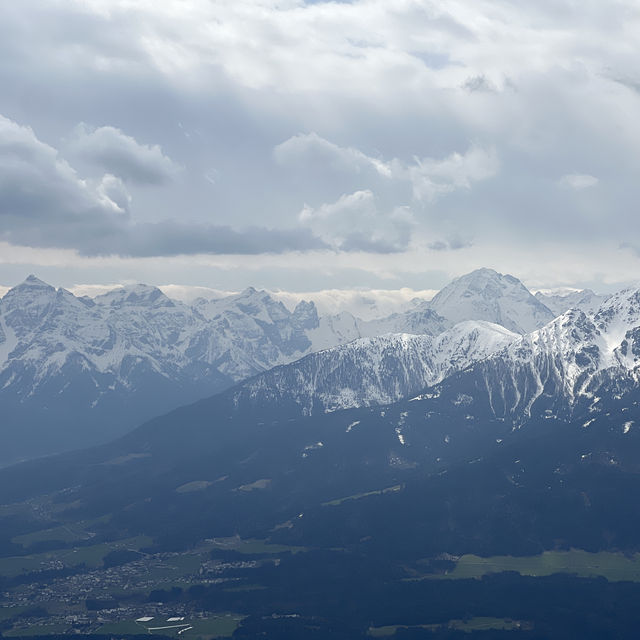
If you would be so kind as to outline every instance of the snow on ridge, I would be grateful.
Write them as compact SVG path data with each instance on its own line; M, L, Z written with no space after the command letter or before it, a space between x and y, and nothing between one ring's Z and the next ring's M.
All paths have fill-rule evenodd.
M298 305L293 312L268 292L250 288L221 300L198 300L193 306L169 299L159 288L142 285L127 285L91 300L77 298L63 289L57 290L35 279L17 287L0 301L0 376L5 372L4 382L12 377L8 367L19 362L32 368L34 382L56 375L71 362L97 376L108 376L108 384L132 385L125 362L126 358L172 381L215 369L237 382L276 366L299 361L290 371L296 377L293 381L280 372L271 376L272 389L253 387L256 393L286 394L295 389L312 410L314 402L330 410L369 403L389 402L416 394L454 372L494 357L531 372L534 388L541 392L544 381L534 369L544 361L551 374L561 381L568 395L581 392L594 374L611 365L631 370L636 365L629 331L640 324L640 295L633 289L611 297L594 315L571 310L530 334L521 336L524 314L533 309L526 322L536 324L552 313L532 297L518 279L489 270L481 270L460 278L444 289L440 300L469 302L464 312L477 319L465 318L457 323L438 314L430 303L420 303L408 312L373 322L362 322L346 311L336 316L318 316L314 303ZM515 322L518 333L494 321Z
M538 330L519 337L504 349L495 353L475 367L473 374L482 376L488 392L491 408L498 417L528 416L537 400L544 394L548 401L569 411L581 401L593 401L602 386L614 382L617 386L636 385L640 380L640 290L631 287L608 298L594 312L586 312L576 308L569 309Z
M438 382L455 371L461 370L503 348L518 338L517 334L488 322L463 322L437 336L400 333L360 338L349 343L311 354L291 364L271 370L247 382L236 391L235 401L238 406L245 400L256 402L263 397L274 403L294 400L307 415L320 410L324 412L393 402L405 397L409 397Z

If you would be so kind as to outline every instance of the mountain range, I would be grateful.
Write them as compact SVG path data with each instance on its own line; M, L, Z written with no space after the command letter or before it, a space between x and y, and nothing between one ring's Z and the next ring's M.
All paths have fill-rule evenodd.
M215 300L198 299L190 305L167 298L158 288L142 285L122 287L94 298L77 297L63 289L56 289L32 276L0 298L0 404L3 408L3 430L8 444L0 455L0 464L110 440L150 418L225 389L241 381L315 353L324 354L301 362L294 376L309 376L314 369L313 380L324 386L322 407L335 408L393 401L440 381L443 377L489 355L516 337L543 326L556 317L539 294L536 298L515 278L482 268L453 281L429 302L422 302L401 313L365 321L345 312L331 316L319 316L313 302L301 302L291 311L266 292L249 288L241 293ZM565 304L593 307L594 295L568 298ZM350 386L327 374L333 368L358 381ZM562 300L553 298L554 309L562 308ZM277 368L272 377L290 375ZM352 342L345 350L326 351Z

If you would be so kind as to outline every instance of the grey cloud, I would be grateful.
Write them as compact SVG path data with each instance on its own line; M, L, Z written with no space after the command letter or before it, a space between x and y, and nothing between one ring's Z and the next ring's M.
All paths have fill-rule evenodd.
M428 248L434 251L453 251L470 247L474 244L469 240L465 240L459 237L453 237L448 239L435 241L428 244Z
M161 184L169 182L180 169L164 152L159 145L142 145L134 138L111 126L104 126L92 130L82 123L76 129L75 136L69 146L69 151L88 161L102 169L127 181L143 184Z
M255 254L326 248L326 244L307 229L269 229L255 226L238 232L229 226L194 223L180 223L170 220L153 223L138 223L131 218L130 207L131 198L122 180L108 173L98 181L83 180L66 161L60 157L56 149L38 140L33 130L0 115L0 239L19 245L76 249L82 255L156 256L203 253L218 254Z
M470 92L488 92L492 93L498 91L494 84L483 75L481 74L470 77L462 84L463 88Z
M13 225L19 227L52 218L70 222L82 218L120 216L127 213L127 209L109 198L107 186L82 180L68 163L60 157L56 149L38 140L32 129L0 115L0 219L6 225L10 219Z
M156 223L145 223L133 224L114 229L112 234L106 237L93 237L88 239L80 252L87 255L117 255L127 257L148 257L205 254L227 254L250 255L268 253L282 253L290 251L305 251L329 248L326 244L317 238L307 229L269 229L261 227L253 227L241 230L235 230L227 226L190 224L182 224L169 220Z

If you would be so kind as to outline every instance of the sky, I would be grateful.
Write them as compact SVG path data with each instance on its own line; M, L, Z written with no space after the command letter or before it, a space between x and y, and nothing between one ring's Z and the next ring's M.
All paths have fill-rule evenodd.
M586 287L606 292L637 280L640 264L640 117L640 78L637 37L640 32L640 5L634 0L538 0L531 2L496 0L355 0L351 2L305 2L301 0L24 0L2 4L0 26L0 285L12 286L32 273L56 286L99 285L134 282L235 291L249 286L294 292L329 290L437 290L456 276L484 266L515 275L532 288Z

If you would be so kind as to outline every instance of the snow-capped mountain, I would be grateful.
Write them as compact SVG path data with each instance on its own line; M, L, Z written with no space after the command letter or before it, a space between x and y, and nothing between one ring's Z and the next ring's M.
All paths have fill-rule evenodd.
M489 413L516 423L524 422L533 415L570 416L578 412L597 413L601 400L616 397L637 386L640 379L640 289L628 289L609 297L596 312L587 314L578 309L571 309L540 329L522 337L457 377L442 385L451 394L464 387L475 401L488 404Z
M32 276L0 298L0 405L3 411L3 428L14 447L0 452L0 462L105 441L155 415L215 393L235 383L320 351L356 341L347 350L330 352L303 362L294 384L309 397L320 394L322 407L358 406L397 399L440 381L443 377L485 357L513 339L511 332L522 333L553 318L553 313L531 295L517 279L482 268L449 284L430 302L419 303L406 312L364 322L347 312L320 317L313 302L300 301L292 312L266 292L250 288L241 293L214 300L201 299L190 305L170 299L155 287L136 285L116 289L92 299L54 288ZM401 337L378 337L389 333L406 334ZM475 321L473 325L458 324L462 321Z
M461 370L503 348L517 339L518 335L498 325L480 321L467 321L459 324L435 337L427 335L393 334L359 339L344 345L309 355L291 364L275 368L240 385L233 393L233 402L241 411L264 407L276 407L284 412L294 407L294 413L307 415L344 409L390 403L417 393L441 380L452 373Z
M465 320L483 320L495 323L517 333L525 334L543 326L553 319L554 313L532 295L526 287L515 277L498 273L492 269L482 268L455 279L438 293L429 304L429 308L452 324Z
M383 318L356 322L361 336L375 336L384 333L403 333L437 335L460 322L470 320L490 322L504 327L513 332L524 334L541 327L554 318L555 314L541 302L535 298L521 282L513 276L501 274L491 269L481 268L454 280L440 291L431 301L418 302L410 310Z
M189 359L184 352L199 324L191 309L170 300L155 288L139 286L113 292L96 300L77 298L63 289L57 290L34 277L29 277L25 282L10 290L0 301L0 404L3 414L2 429L4 445L0 457L0 463L71 448L106 440L133 427L149 417L223 389L233 381L206 361Z
M291 313L282 303L274 300L267 292L249 288L239 294L218 300L197 300L193 308L204 318L185 352L189 358L204 359L226 375L237 381L280 364L294 360L309 352L313 346L308 334L320 326L316 307L312 303L301 301ZM340 336L329 335L327 339L331 346L340 342Z
M222 302L217 310L201 305L193 307L169 299L158 288L141 285L119 288L93 299L75 296L32 277L9 291L0 301L0 403L3 413L3 433L7 443L0 455L0 462L86 445L112 438L153 416L213 394L245 378L282 363L293 361L311 350L312 344L305 334L319 327L314 304L301 302L293 313L264 293L251 289Z
M594 312L606 301L609 296L596 294L591 289L563 292L546 292L538 291L534 296L557 316L571 309L578 309L587 313Z

